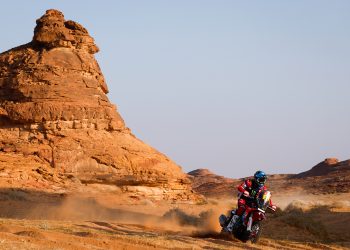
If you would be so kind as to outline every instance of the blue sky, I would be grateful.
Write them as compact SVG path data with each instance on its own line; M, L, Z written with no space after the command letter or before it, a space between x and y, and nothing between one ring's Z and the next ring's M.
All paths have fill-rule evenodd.
M249 175L259 168L269 173L297 173L308 169L326 157L337 157L342 160L350 159L350 45L350 1L299 0L291 1L226 1L222 0L132 1L54 1L14 0L2 4L4 11L0 17L1 30L0 51L6 50L31 40L36 19L43 15L46 9L55 8L64 12L66 19L75 20L87 28L101 50L96 56L102 69L110 89L109 98L115 104L134 134L170 157L187 171L199 168L207 168L221 175L236 177Z

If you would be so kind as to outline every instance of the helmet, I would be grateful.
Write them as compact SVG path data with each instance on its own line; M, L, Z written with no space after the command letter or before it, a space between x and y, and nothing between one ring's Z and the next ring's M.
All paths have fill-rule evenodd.
M267 179L267 175L262 171L258 170L260 171L258 171L254 174L254 178L256 182L260 187L264 185Z

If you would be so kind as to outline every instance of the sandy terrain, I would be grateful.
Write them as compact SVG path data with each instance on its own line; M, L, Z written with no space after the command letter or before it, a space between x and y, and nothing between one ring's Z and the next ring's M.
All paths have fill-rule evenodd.
M218 235L214 235L206 237L181 235L181 233L168 231L137 225L112 222L92 221L80 222L82 221L63 221L65 222L42 220L18 220L2 219L0 229L0 249L156 249L262 249L278 249L345 249L335 245L329 245L318 243L281 240L272 240L264 237L258 245L244 244L232 239L219 237Z
M263 236L258 245L246 244L242 243L228 236L219 235L220 229L217 220L219 214L226 211L235 204L234 197L230 200L218 200L210 199L206 204L172 204L144 199L123 204L120 199L107 192L98 196L87 196L82 194L73 196L67 195L13 190L2 190L0 205L0 249L345 249L350 248L350 234L349 230L350 216L349 194L338 195L336 201L334 196L309 196L290 198L291 205L287 206L287 200L283 200L276 196L274 202L283 204L284 212L280 211L274 215L270 215L264 226ZM333 204L332 207L324 208L325 203Z

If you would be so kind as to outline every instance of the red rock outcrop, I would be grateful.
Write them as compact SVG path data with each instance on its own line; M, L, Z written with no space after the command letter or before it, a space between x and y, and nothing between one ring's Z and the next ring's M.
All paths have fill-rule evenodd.
M240 184L242 180L236 179L227 178L222 176L217 175L213 173L207 169L197 169L188 173L188 174L192 180L192 188L197 192L207 197L235 197L237 190L236 186Z
M194 197L188 178L177 165L165 156L136 138L125 125L115 106L107 99L108 88L94 54L99 51L92 38L84 27L73 21L65 21L63 14L56 10L48 10L37 22L31 42L0 54L0 168L1 182L15 185L17 180L22 180L22 187L34 186L41 181L49 186L55 182L55 186L99 183L115 185L126 191L139 195L151 196L157 199L171 199L188 200ZM11 171L7 171L11 165Z
M293 178L301 178L319 176L323 176L331 173L335 171L344 170L346 169L346 166L350 171L350 164L348 164L348 161L341 162L336 158L326 158L326 159L307 171L298 174Z
M304 183L304 188L309 190L313 193L322 193L326 194L335 193L350 193L350 160L340 161L335 158L327 158L309 170L298 174L293 176L291 180L294 183Z
M269 190L272 191L273 195L292 196L305 193L310 194L325 194L350 193L350 160L340 161L335 158L327 158L309 170L298 174L280 174L268 175L268 179L266 185ZM222 197L233 197L237 192L237 187L243 180L252 178L252 176L240 179L232 179L217 175L206 169L198 169L188 173L188 174L192 180L192 188L197 192L207 197L213 197L217 198Z

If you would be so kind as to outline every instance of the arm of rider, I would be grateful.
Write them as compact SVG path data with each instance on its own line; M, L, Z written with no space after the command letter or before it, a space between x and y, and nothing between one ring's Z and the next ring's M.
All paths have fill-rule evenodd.
M245 197L249 197L250 196L248 191L244 191L243 194Z
M269 208L273 211L275 212L277 208L275 204L274 206L272 203L272 201L270 198L270 201Z
M246 195L245 196L246 192L248 192L246 189L248 184L250 183L247 183L246 181L244 182L238 186L237 187L238 190L241 194L242 192L245 197ZM249 192L248 195L249 197Z

